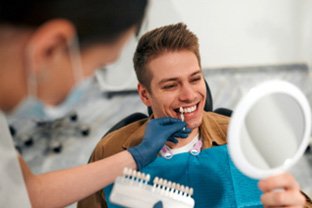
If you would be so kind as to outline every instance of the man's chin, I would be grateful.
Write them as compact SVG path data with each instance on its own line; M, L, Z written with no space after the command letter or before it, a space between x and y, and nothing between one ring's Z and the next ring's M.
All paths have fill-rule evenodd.
M187 127L193 130L194 129L199 128L199 127L201 123L202 122L187 122Z

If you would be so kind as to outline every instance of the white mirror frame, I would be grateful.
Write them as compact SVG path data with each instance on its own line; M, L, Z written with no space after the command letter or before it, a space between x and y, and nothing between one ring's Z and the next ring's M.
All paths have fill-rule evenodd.
M311 134L311 111L309 103L304 95L301 90L292 84L288 82L279 80L273 80L271 81L267 81L251 89L243 98L238 104L234 111L232 116L230 120L228 132L228 146L230 155L234 163L238 169L246 175L252 178L259 179L267 177L273 175L279 174L287 170L298 161L303 154L309 143ZM282 93L287 95L293 98L298 104L302 109L304 117L304 121L305 125L304 130L302 141L297 151L291 160L278 167L270 169L261 169L256 167L248 162L247 158L243 153L241 147L241 131L245 121L247 114L257 101L263 97L274 93Z

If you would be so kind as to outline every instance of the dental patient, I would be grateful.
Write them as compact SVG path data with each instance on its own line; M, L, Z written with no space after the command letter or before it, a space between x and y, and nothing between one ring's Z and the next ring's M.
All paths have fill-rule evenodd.
M187 129L192 129L188 135L183 135L184 139L176 138L178 142L168 142L161 150L157 159L145 168L139 169L143 172L148 173L153 177L158 176L194 188L195 207L258 207L267 206L312 207L301 192L298 184L294 177L287 173L264 179L259 182L242 175L234 166L228 155L226 141L229 118L212 112L205 112L204 108L206 100L206 87L201 65L198 39L184 24L180 23L157 28L142 36L136 49L133 60L138 82L137 90L143 103L152 109L153 114L147 119L143 119L130 124L105 136L97 145L91 157L91 161L96 161L127 149L140 143L143 137L147 122L158 118L169 117L179 119L187 123ZM109 202L110 187L79 202L78 207L116 207ZM272 191L277 188L286 190L280 192Z

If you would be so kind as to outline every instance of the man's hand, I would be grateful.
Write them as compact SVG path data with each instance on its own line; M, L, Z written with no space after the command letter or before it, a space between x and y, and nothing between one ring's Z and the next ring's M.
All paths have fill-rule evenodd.
M158 153L167 141L170 141L176 143L179 141L174 137L186 138L191 131L192 130L186 127L186 123L178 119L166 117L165 118L151 119L147 125L143 139L143 141L137 146L129 148L128 150L131 154L136 162L137 166L139 170L146 166L156 158Z
M258 185L263 192L261 199L262 203L263 203L264 207L304 207L306 201L305 197L301 194L299 185L293 176L288 173L284 173L279 175L269 177L260 181Z

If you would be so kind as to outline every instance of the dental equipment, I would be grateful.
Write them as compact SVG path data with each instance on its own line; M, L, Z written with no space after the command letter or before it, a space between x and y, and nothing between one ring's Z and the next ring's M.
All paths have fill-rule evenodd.
M180 106L179 110L181 114L180 116L182 121L184 121L184 119L183 108L181 107Z

